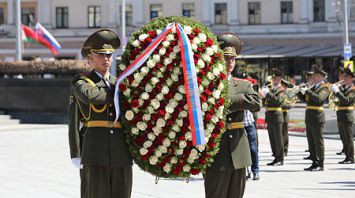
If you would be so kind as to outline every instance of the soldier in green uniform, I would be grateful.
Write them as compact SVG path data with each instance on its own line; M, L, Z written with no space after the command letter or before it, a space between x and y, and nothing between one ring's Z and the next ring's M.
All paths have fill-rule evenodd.
M344 151L345 147L345 144L342 132L344 131L340 129L341 123L340 124L338 119L338 129L341 141L342 141L342 149L341 151L336 153L337 155L341 155L345 153ZM345 70L343 66L340 66L338 70L338 79L339 81L343 81L345 76ZM344 85L340 85L342 86L339 86L340 91L342 91L344 89Z
M289 118L288 111L291 107L291 105L285 102L281 105L282 109L284 120L282 127L282 135L284 151L284 156L287 156L289 143L288 126ZM287 88L293 88L293 85L289 82L283 79L281 80L281 84L286 91L286 92L288 91Z
M311 85L312 87L314 83L313 81L313 77L311 72L307 71L303 73L306 79L307 86L305 86L303 87L311 88ZM307 128L309 128L309 126L308 125L312 123L305 123L306 126L306 133L308 148L305 152L309 152L310 150L311 135ZM297 90L297 95L299 99L304 101L304 96L300 92L299 93L300 89ZM309 161L311 159L310 155L309 156L302 158Z
M337 116L339 131L343 136L344 152L346 156L345 160L338 162L341 164L354 164L354 149L352 129L352 124L354 120L353 113L355 101L355 88L353 82L354 74L349 68L345 69L344 84L343 89L340 89L338 85L333 84L332 89L337 97L339 98L339 102L337 110Z
M87 57L90 65L95 69L89 73L75 76L72 81L72 91L81 114L86 123L87 128L85 132L80 160L84 168L87 183L84 197L94 198L111 197L122 197L127 198L131 196L132 182L132 161L125 139L125 134L121 126L120 122L114 122L116 114L113 103L114 91L116 79L110 74L109 70L113 59L112 54L120 45L120 40L117 34L111 30L107 29L101 29L89 36L83 45L82 52L83 57Z
M306 116L305 120L307 128L307 132L311 136L309 140L310 157L313 162L311 166L303 170L310 171L324 171L324 147L323 130L325 121L325 117L323 109L323 104L327 99L329 95L329 90L328 85L324 82L324 78L328 74L322 70L319 66L313 64L311 72L314 84L309 90L307 87L302 87L300 92L299 97L306 101Z
M247 136L242 122L243 118L243 110L247 109L252 111L260 108L260 99L257 93L253 90L250 82L245 80L232 78L231 74L235 66L235 59L241 48L241 41L238 36L232 33L223 33L216 38L220 43L220 45L224 52L224 57L226 62L229 84L228 91L229 89L228 98L231 103L231 105L228 110L227 121L226 126L227 130L222 136L220 144L220 151L215 157L213 164L206 170L204 186L206 198L239 198L243 197L245 188L246 174L246 167L251 165L251 156Z
M284 155L284 148L282 134L282 127L284 120L282 109L281 105L282 106L286 98L285 91L281 85L281 81L283 76L281 69L273 68L272 73L272 83L271 90L265 87L261 90L261 94L265 97L265 103L266 111L265 118L267 125L271 147L273 152L274 160L266 165L273 166L279 166L283 165Z

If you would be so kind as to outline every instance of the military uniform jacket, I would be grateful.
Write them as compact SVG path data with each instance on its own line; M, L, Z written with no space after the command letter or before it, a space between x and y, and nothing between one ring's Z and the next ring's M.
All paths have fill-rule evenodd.
M265 97L265 104L266 108L281 108L286 98L284 87L280 86L275 89L272 89ZM266 113L265 120L267 123L280 123L284 122L284 117L282 111L277 110L279 111L272 110L268 111L267 109Z
M353 107L355 104L355 89L354 84L347 89L344 86L338 93L334 94L339 98L339 103L338 107ZM339 122L352 122L354 121L353 110L338 110L337 113L337 118Z
M322 107L324 103L328 98L329 94L329 89L327 84L323 82L315 89L314 90L314 86L306 91L304 96L300 93L298 93L298 97L303 100L306 101L306 106L311 106ZM306 109L306 111L305 122L314 123L314 122L319 123L325 123L325 116L324 111L320 110L318 110Z
M288 111L291 107L289 104L283 103L281 107L282 107L283 114L284 120L284 122L289 122L289 118Z
M233 170L247 167L247 166L251 165L251 158L249 144L246 133L243 127L242 128L227 130L222 136L220 144L220 148L219 152L215 157L214 162L211 169L220 171ZM248 110L255 111L260 108L260 99L257 93L253 90L249 81L238 79L231 79L229 82L229 88L228 99L230 100L231 104L228 110L227 120L227 124L234 122L242 122L243 118L243 110Z
M85 165L91 165L117 167L132 166L132 161L125 139L125 135L122 128L94 127L88 127L85 133L83 147L81 155L81 162ZM108 86L103 79L102 79L93 71L88 74L74 77L72 83L74 95L78 103L78 106L84 119L89 122L92 121L114 121L116 115L113 102L114 89L115 85L115 76L110 76L109 81L110 85ZM87 80L88 77L91 80Z

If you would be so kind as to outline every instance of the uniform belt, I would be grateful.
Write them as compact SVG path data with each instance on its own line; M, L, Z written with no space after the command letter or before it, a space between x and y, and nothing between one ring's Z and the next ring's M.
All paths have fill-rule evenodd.
M237 129L244 128L243 122L230 122L232 123L228 123L227 122L226 127L228 130L234 129Z
M97 127L112 128L121 128L121 123L119 122L114 123L113 121L104 121L99 120L95 121L88 121L87 123L87 127Z
M354 106L339 106L338 108L337 106L337 110L354 110Z
M282 111L282 108L280 107L267 107L266 110L269 111Z
M321 111L324 110L323 106L308 106L307 104L306 109L313 110L317 110Z
M288 112L288 109L282 109L282 112Z
M82 126L85 127L89 126L88 125L87 122L82 122Z

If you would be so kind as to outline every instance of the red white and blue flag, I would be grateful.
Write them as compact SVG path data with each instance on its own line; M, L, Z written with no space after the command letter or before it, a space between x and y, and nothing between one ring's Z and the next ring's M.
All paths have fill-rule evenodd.
M44 45L51 50L51 52L55 55L57 55L59 50L61 47L57 40L39 23L37 22L36 26L35 26L34 30L37 36L38 42Z

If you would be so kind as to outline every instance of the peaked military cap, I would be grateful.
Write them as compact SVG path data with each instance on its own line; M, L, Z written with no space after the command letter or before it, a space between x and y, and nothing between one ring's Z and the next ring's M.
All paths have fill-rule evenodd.
M223 33L217 36L217 40L220 44L220 46L223 51L225 56L238 56L239 53L240 55L242 45L242 41L240 39L236 34L228 32L224 33Z
M282 78L281 83L282 85L288 88L293 88L293 86L290 82L283 79Z
M101 54L112 54L116 49L120 47L120 39L118 35L113 30L107 29L100 29L89 36L86 40L82 48L81 53L83 57L87 57L90 52L93 52Z
M272 77L283 77L283 73L280 69L276 68L272 68L271 73Z
M327 76L327 72L325 72L325 71L321 69L321 67L315 64L311 66L313 67L312 68L310 72L308 73L312 74L316 74L317 73L322 75L323 76Z
M346 68L344 69L345 75L348 75L352 77L355 77L354 72L352 72L350 68Z
M345 72L345 68L342 66L341 65L338 69L338 73L340 74L344 74Z

